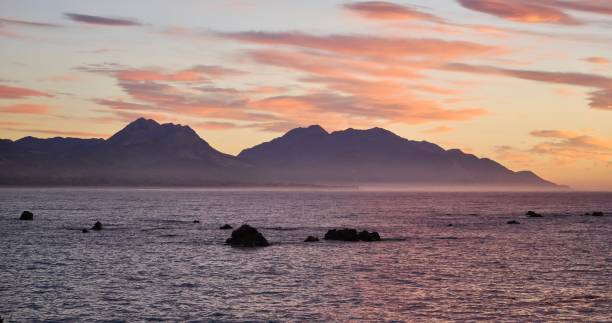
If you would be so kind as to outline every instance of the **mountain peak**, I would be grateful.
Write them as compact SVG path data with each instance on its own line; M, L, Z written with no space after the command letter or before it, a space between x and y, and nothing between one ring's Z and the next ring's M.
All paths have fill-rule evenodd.
M315 136L321 136L328 135L328 132L318 125L311 125L307 127L301 127L295 128L286 133L283 137L295 137L300 136L298 137Z
M125 128L153 128L161 125L159 123L152 119L147 119L143 117L140 117L127 125Z
M172 138L175 143L190 143L203 141L194 130L187 126L169 123L161 124L151 119L139 118L131 123L108 139L109 143L124 145L142 144L145 143L162 142Z

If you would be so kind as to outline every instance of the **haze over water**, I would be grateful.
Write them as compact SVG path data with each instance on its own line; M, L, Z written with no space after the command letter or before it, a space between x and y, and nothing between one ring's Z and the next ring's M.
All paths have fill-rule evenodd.
M88 189L5 189L0 189L0 315L9 321L121 321L154 320L177 321L442 321L446 320L537 321L612 321L612 193L564 192L517 193L383 192L313 190ZM223 244L230 232L217 229L225 222L236 226L247 222L260 230L273 245L269 247L250 249L232 248ZM307 235L323 236L327 229L343 227L376 230L382 235L383 242L302 242ZM80 233L99 219L106 226L101 232ZM16 220L22 210L33 210L34 222ZM527 209L542 213L544 218L525 218ZM579 216L591 211L604 211L604 217ZM507 225L507 220L518 220L520 225Z

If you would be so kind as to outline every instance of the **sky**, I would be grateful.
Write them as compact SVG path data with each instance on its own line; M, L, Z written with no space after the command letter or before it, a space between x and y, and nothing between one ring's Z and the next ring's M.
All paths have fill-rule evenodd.
M319 124L329 131L357 128L383 127L411 140L424 140L498 161L512 170L531 170L547 180L584 190L612 190L612 0L437 0L433 1L223 0L72 1L1 0L0 11L0 138L18 139L24 136L106 138L141 116L159 121L189 125L216 149L231 154L279 136L291 128Z

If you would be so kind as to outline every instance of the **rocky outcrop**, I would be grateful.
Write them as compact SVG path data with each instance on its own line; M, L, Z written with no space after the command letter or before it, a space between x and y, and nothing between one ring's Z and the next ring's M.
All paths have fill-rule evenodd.
M233 228L232 226L228 224L224 224L224 225L219 228L219 229L224 230L228 230Z
M526 214L525 215L531 218L542 217L542 215L533 211L529 210L531 211L526 212Z
M319 240L319 238L313 236L309 236L303 241L306 242L318 242Z
M381 241L380 235L376 232L372 232L364 231L359 232L355 229L350 229L346 228L344 229L332 229L327 232L324 237L325 240L351 241Z
M510 224L519 224L521 223L515 220L510 220L505 223Z
M91 229L95 231L101 231L103 226L102 226L101 222L97 221L93 226Z
M19 219L19 220L23 220L32 221L34 216L32 212L28 211L23 211Z
M228 244L234 247L262 247L269 246L269 243L265 237L256 229L252 227L247 224L245 224L240 227L232 232L231 237L226 240L226 244Z

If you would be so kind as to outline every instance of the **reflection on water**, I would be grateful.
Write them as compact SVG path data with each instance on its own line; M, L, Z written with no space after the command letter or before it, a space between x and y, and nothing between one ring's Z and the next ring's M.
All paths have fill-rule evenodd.
M577 214L599 210L612 214L612 193L420 193L382 192L183 190L64 189L1 189L0 194L0 313L6 320L25 321L43 319L73 321L119 320L222 321L266 320L315 321L420 321L443 320L548 321L612 320L612 216L588 217ZM217 229L226 222L235 226L246 222L258 228L274 245L260 249L233 249L222 244L231 232ZM307 235L322 236L328 228L345 226L377 231L388 240L374 243L302 242ZM79 231L99 220L104 224L104 231L83 234ZM14 220L26 208L35 212L34 222ZM530 208L545 215L541 219L526 219L522 214ZM509 219L518 219L521 225L506 225Z

